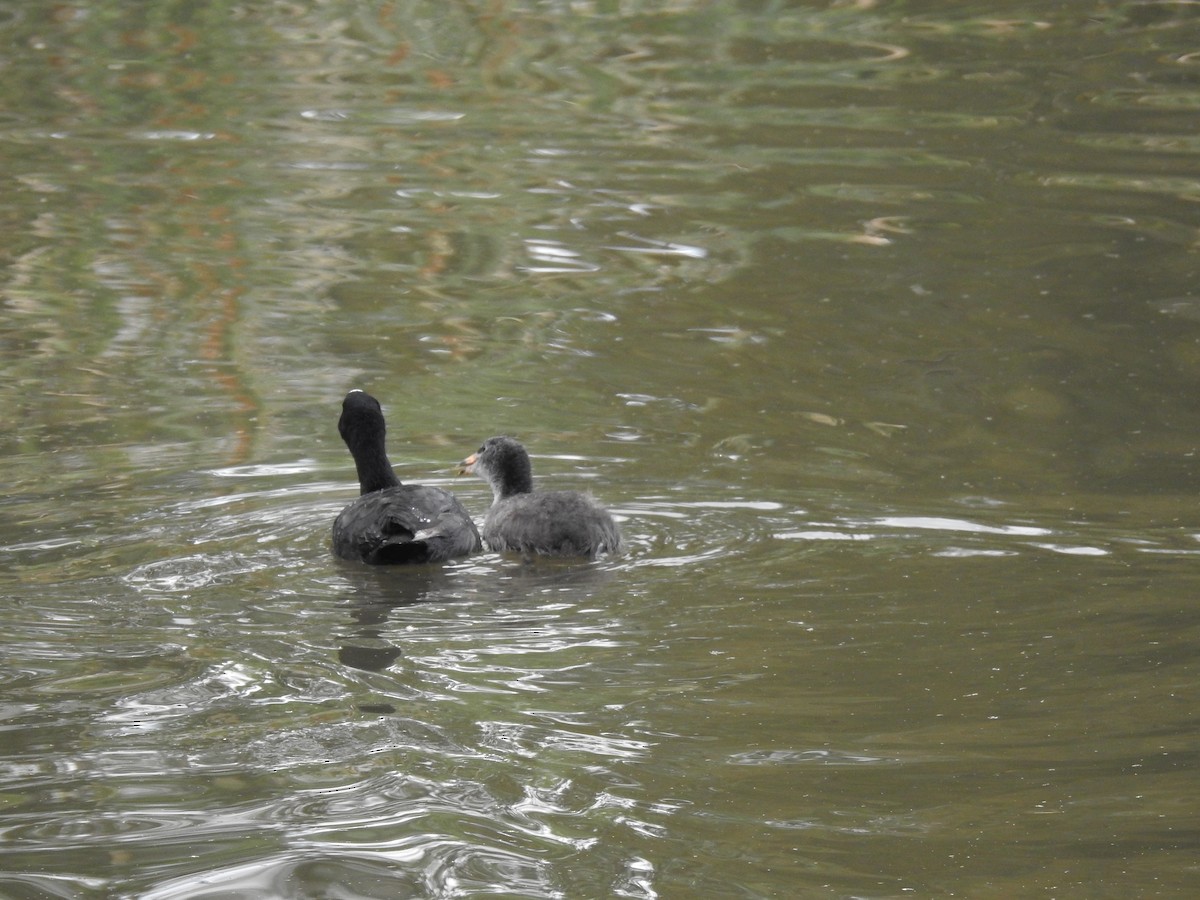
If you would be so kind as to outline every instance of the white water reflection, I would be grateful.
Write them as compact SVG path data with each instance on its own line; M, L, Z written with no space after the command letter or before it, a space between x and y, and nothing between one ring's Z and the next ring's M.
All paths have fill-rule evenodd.
M968 520L942 517L906 516L885 516L863 522L864 527L878 526L885 528L933 530L942 531L957 531L986 534L1025 536L1039 536L1051 534L1049 529L1034 526L1020 525L988 525Z

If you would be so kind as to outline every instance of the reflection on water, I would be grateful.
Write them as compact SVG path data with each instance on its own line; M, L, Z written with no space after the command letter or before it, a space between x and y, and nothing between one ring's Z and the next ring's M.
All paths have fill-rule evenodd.
M0 149L12 187L0 202L5 498L0 508L2 798L0 895L85 897L424 896L622 897L847 895L1191 895L1194 730L1187 688L1196 680L1197 404L1195 4L1153 0L1076 5L834 2L760 11L723 3L467 7L300 2L214 15L175 1L135 14L110 2L0 10L8 48ZM335 426L339 398L358 385L384 400L399 477L450 488L478 518L491 500L485 485L449 474L483 434L511 432L539 449L538 480L547 488L594 487L621 520L629 554L597 563L525 562L487 553L439 569L377 570L331 559L329 524L358 490Z

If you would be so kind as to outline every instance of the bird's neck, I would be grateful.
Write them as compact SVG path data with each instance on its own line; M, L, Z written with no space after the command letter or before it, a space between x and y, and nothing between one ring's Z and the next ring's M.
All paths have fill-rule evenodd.
M508 473L507 477L493 485L494 500L497 500L533 491L533 485L531 473L527 470Z
M361 494L367 494L390 487L399 486L401 483L394 472L383 448L370 448L370 452L366 452L355 456L356 467L359 481Z

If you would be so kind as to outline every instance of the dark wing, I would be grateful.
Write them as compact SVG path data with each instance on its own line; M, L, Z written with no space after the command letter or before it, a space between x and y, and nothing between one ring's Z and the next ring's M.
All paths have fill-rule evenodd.
M453 495L439 488L421 485L403 485L363 495L344 509L333 524L333 550L338 557L378 564L396 564L437 562L477 552L482 546L478 532L470 516Z

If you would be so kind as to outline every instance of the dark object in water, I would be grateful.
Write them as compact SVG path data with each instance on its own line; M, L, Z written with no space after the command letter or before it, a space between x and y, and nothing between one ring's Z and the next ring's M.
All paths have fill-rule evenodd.
M470 516L455 497L443 489L431 486L402 484L393 471L385 450L386 425L379 402L361 389L347 393L338 425L339 431L354 458L362 495L342 511L335 520L332 531L333 550L338 557L375 564L405 564L438 562L480 551L482 546L479 534Z

